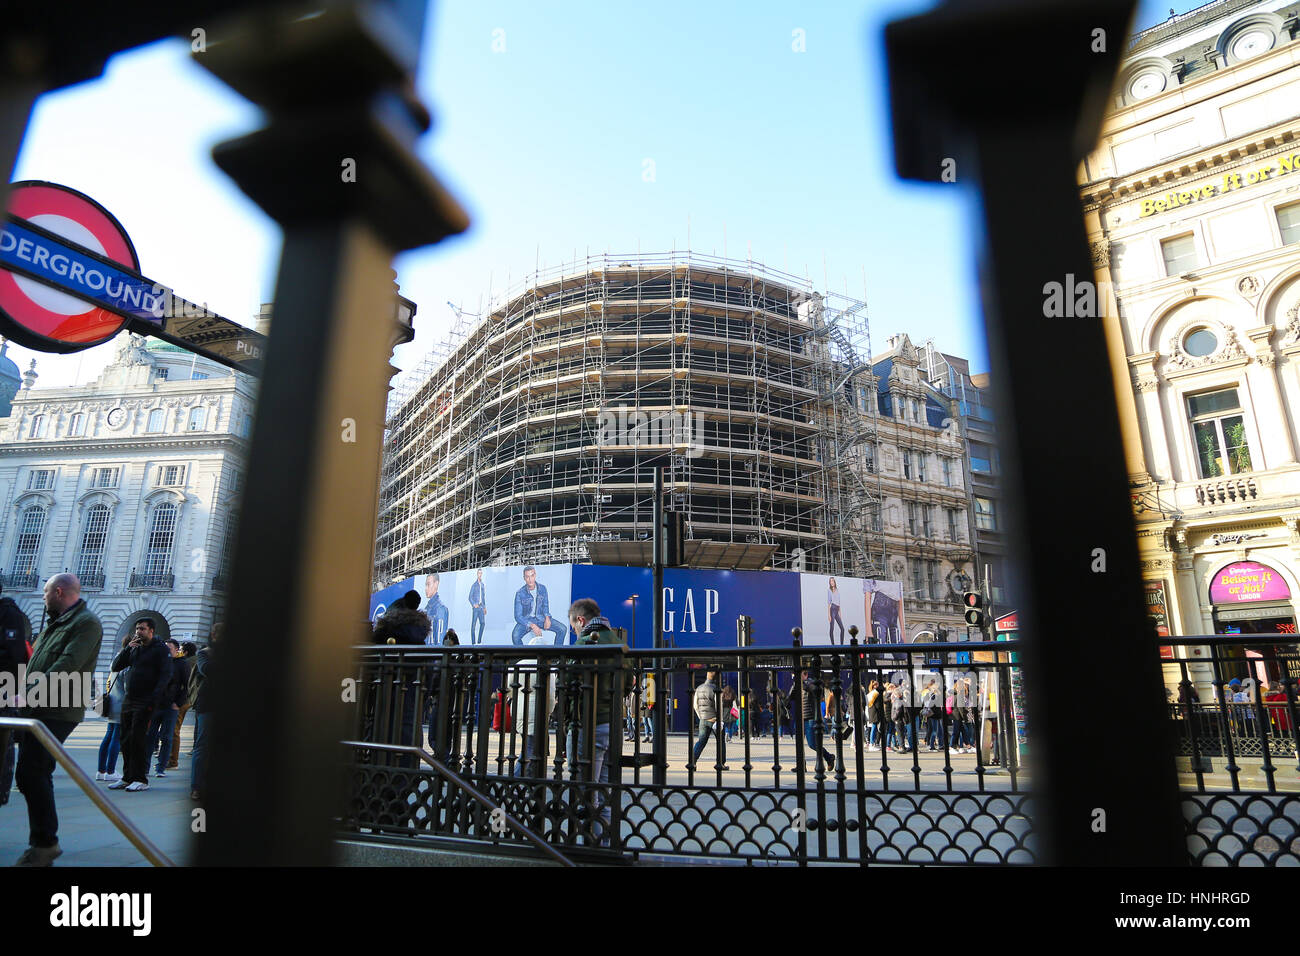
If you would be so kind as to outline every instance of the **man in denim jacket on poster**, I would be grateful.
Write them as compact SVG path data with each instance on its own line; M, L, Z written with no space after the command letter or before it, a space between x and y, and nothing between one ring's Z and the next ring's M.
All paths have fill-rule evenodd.
M525 584L516 593L514 601L514 617L516 624L512 633L512 640L515 645L522 646L524 636L530 632L534 636L540 636L544 630L555 634L554 645L559 646L565 643L567 628L563 623L550 617L549 601L546 587L536 582L536 569L529 565L523 571Z

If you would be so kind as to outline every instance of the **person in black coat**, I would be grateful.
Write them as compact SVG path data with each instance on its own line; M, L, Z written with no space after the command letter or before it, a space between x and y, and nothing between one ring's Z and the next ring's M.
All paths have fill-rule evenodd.
M122 779L110 785L110 789L147 790L149 728L154 714L172 706L167 694L172 674L172 655L168 646L155 638L155 625L152 619L144 618L136 623L134 637L112 662L111 668L115 673L130 667L120 721L124 764Z
M211 666L211 655L221 638L224 625L218 622L211 630L208 644L197 651L193 664L193 670L197 684L197 693L192 707L195 714L193 749L193 760L191 768L191 799L201 802L206 783L206 772L208 757L208 722L211 704L207 680Z
M9 686L16 687L20 667L26 665L29 659L28 649L32 634L31 621L10 597L2 597L0 601L0 671L10 678ZM9 728L0 728L0 807L8 802L13 778L17 752L17 739ZM0 717L18 717L19 713L15 700L0 698Z
M391 606L387 611L375 624L373 635L374 642L380 644L393 643L399 645L425 644L433 625L425 613L418 610L420 599L418 592L411 590Z

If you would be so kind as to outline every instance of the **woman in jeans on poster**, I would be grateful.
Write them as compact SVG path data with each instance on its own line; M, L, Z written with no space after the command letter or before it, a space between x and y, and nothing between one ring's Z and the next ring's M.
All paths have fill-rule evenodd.
M845 639L845 629L841 615L841 603L836 578L830 577L828 584L828 611L829 639L831 644L835 644L835 626L838 622L840 634L839 644L843 646Z

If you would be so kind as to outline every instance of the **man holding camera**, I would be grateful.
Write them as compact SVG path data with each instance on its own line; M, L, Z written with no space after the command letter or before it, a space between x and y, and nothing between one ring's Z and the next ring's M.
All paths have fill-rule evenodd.
M125 789L131 792L147 790L149 729L154 712L172 704L166 700L172 665L172 655L166 645L155 639L155 622L148 617L136 622L133 638L112 662L111 668L115 673L130 667L120 721L124 765L122 779L110 785L110 789Z

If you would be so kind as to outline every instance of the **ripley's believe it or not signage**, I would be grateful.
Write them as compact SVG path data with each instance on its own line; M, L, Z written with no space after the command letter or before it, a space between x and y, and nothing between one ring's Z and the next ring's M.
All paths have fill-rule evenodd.
M1223 175L1219 181L1205 184L1194 189L1169 191L1163 198L1141 200L1140 219L1181 206L1270 180L1300 170L1300 152L1286 156L1282 156L1273 162L1243 173L1228 173Z
M1255 562L1245 561L1230 564L1216 573L1210 588L1210 602L1217 604L1231 604L1262 601L1277 601L1288 600L1291 595L1287 583L1272 567Z

